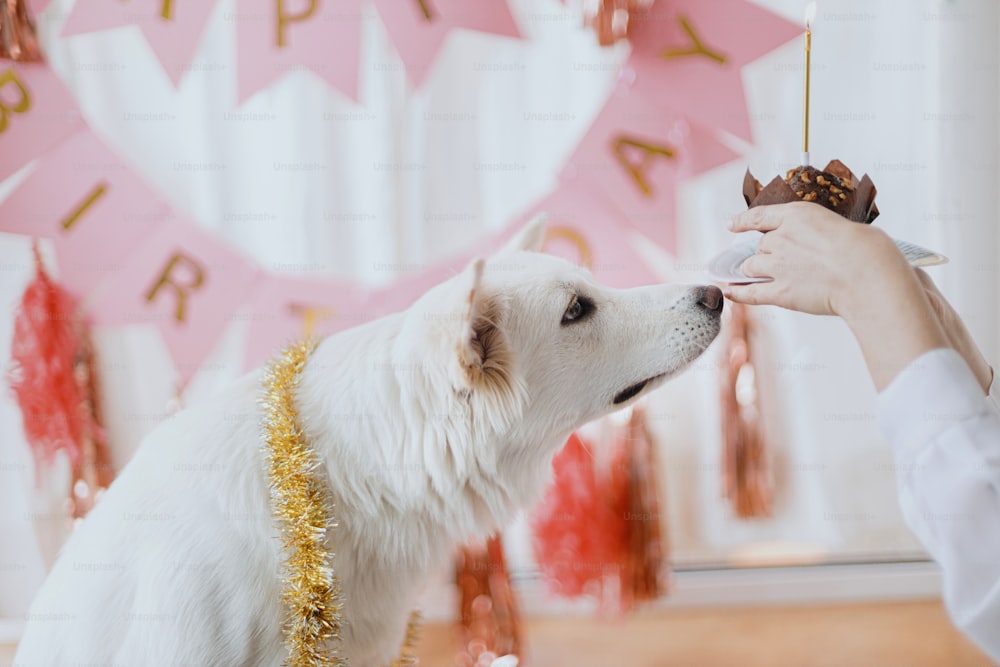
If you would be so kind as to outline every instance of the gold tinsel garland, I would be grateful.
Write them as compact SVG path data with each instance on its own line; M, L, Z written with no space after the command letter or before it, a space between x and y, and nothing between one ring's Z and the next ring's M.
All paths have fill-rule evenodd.
M294 395L303 368L316 343L310 339L290 345L268 365L262 387L263 431L272 513L279 524L284 555L282 578L282 600L286 609L283 631L288 657L284 664L288 667L343 667L348 661L339 654L344 617L340 583L332 567L332 555L327 547L327 530L337 527L325 483L313 476L321 467L318 458L306 442L298 423L298 414L294 404ZM418 634L419 614L412 612L400 656L392 665L417 665L415 649Z
M316 345L312 340L291 344L268 366L263 384L263 427L272 512L279 525L285 558L282 575L282 600L286 609L283 631L288 652L287 667L303 667L345 665L345 661L337 655L343 626L341 590L326 545L327 530L336 526L325 487L312 477L318 463L312 450L307 446L297 422L294 393L307 359Z

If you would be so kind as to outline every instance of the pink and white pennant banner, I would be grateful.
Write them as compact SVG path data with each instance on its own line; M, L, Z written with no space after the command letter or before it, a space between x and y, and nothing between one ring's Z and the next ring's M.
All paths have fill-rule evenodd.
M0 205L0 231L11 232L52 239L55 247L61 282L79 296L85 297L104 280L115 277L127 256L146 240L155 227L172 216L170 206L150 188L115 154L89 130L83 130L43 157L31 174Z
M76 0L61 32L64 37L132 25L139 27L175 87L179 83L194 56L210 15L216 3L211 0L188 1L184 0Z

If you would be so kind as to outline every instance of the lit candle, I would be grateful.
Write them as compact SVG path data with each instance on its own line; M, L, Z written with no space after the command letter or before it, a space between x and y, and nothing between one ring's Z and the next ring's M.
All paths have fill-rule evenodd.
M811 30L811 24L816 14L816 3L812 2L807 6L805 21L806 28L804 40L804 55L805 59L804 70L804 93L803 126L802 156L801 165L809 165L810 161L809 150L809 126L810 92L811 48L812 35Z

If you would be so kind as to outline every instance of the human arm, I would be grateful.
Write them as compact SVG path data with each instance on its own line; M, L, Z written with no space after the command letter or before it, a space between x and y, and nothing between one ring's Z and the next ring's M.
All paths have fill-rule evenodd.
M877 229L847 221L812 204L789 204L752 210L736 219L735 231L766 230L759 253L743 264L747 275L775 277L772 282L728 288L730 298L748 303L766 303L811 313L841 315L856 335L879 392L879 422L894 452L901 509L908 525L943 569L943 599L955 623L995 659L1000 660L1000 499L1000 409L984 395L993 374L958 317L925 274L911 269L890 239Z

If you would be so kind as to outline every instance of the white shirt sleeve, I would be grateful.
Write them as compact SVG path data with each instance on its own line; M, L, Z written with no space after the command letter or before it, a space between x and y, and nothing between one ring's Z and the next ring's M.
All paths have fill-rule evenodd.
M907 366L878 397L879 423L894 451L901 508L907 524L942 568L944 603L956 625L995 660L1000 660L1000 410L991 398L986 397L968 366L957 352L948 348L929 352Z

